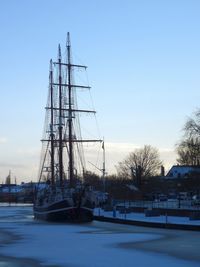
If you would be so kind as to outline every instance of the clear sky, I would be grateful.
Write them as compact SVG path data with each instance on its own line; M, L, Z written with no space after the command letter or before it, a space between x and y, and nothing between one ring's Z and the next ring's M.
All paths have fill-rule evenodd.
M109 173L114 172L114 166L136 147L141 147L147 143L159 149L166 168L175 162L174 146L182 136L182 128L187 117L200 106L200 1L196 0L103 0L99 1L95 0L0 0L0 92L0 182L4 179L10 169L19 181L37 180L37 171L39 163L40 141L42 133L48 84L48 76L49 60L56 57L58 42L64 47L67 32L71 32L71 39L74 53L88 68L89 80L92 87L92 95L98 115L98 120L102 134L105 138L107 153L107 164Z

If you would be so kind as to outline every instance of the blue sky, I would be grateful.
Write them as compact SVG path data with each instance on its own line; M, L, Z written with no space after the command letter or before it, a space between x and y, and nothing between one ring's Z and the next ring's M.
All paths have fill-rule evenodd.
M88 72L93 98L98 115L98 120L101 130L107 144L107 164L109 173L114 170L114 166L136 147L142 147L145 143L159 148L166 167L175 162L174 146L182 136L181 130L186 119L199 107L200 91L200 2L196 0L185 1L127 0L121 1L117 0L85 1L77 0L42 0L17 0L1 0L0 5L0 30L1 34L0 49L1 66L0 77L0 88L1 92L0 105L0 183L10 169L19 180L31 179L36 180L39 161L40 141L43 127L44 113L48 84L48 67L50 58L56 58L58 42L64 47L67 31L71 33L74 58L78 58L89 67Z

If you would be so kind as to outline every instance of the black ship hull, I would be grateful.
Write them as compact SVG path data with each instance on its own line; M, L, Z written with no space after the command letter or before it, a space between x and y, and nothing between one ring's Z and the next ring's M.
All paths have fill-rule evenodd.
M34 215L35 219L46 220L44 221L64 222L78 222L76 223L85 222L91 222L93 219L93 211L92 209L85 206L77 207L73 207L68 205L67 201L61 201L44 207L40 206L34 206Z

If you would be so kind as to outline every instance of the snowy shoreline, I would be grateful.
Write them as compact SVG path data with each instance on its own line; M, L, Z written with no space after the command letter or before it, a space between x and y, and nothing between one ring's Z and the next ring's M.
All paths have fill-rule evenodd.
M94 211L94 215L96 220L114 223L132 225L160 228L172 229L187 230L200 231L200 220L191 220L187 217L173 216L164 215L154 216L145 216L145 213L140 212L140 213L135 212L127 213L120 213L122 212L116 210L110 211L104 211L104 210L100 208L96 208Z

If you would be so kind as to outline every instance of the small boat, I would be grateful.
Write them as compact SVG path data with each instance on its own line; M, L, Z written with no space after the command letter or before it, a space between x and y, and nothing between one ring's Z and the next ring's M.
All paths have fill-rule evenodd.
M82 177L86 173L84 164L83 145L84 142L103 142L99 139L82 139L79 115L85 113L90 113L95 114L94 110L79 109L77 101L77 90L89 90L90 86L81 85L75 83L74 74L75 69L86 69L86 66L73 64L71 54L70 34L68 32L67 39L65 62L62 59L60 44L58 48L58 59L54 62L50 59L49 82L48 98L47 102L44 132L42 142L42 149L39 174L39 181L36 190L34 205L33 209L35 218L50 221L88 222L93 220L94 196L94 192L90 185L84 184L77 166L80 166Z

